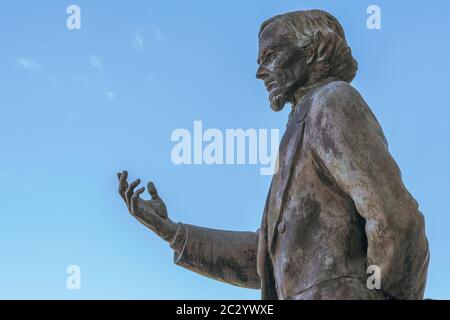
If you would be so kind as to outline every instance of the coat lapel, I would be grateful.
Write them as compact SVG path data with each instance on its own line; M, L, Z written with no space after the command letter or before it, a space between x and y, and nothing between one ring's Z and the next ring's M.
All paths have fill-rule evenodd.
M281 141L279 151L279 166L278 170L273 177L271 191L269 195L270 198L268 208L267 221L269 250L271 246L273 240L276 235L276 229L282 212L287 201L288 190L291 183L292 173L295 168L296 159L300 153L300 150L304 134L304 120L311 105L310 99L304 99L301 104L297 106L296 111L289 121L286 131Z

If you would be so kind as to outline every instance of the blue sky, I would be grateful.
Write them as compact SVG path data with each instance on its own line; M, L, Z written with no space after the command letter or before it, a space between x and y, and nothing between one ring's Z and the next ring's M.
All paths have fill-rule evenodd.
M259 299L259 291L239 288L202 277L174 265L169 247L130 216L117 193L116 171L127 169L131 177L154 181L174 220L208 227L236 230L257 230L271 176L261 176L256 165L173 165L170 156L172 147L171 134L177 127L192 130L194 120L202 120L204 128L275 128L284 129L289 110L278 113L271 112L263 85L256 78L257 34L261 23L271 16L293 10L317 8L329 11L342 23L360 69L353 84L362 94L382 124L392 152L402 171L405 184L418 201L424 216L432 255L425 297L439 299L450 298L450 242L448 204L450 185L450 161L448 83L450 42L448 42L450 1L268 1L128 1L17 1L2 5L0 13L0 38L3 45L0 51L0 218L0 298L125 299ZM372 3L381 7L382 30L368 30L366 8ZM81 271L81 290L68 290L66 286L66 267L79 264ZM66 9L72 3L81 7L81 30L67 30Z

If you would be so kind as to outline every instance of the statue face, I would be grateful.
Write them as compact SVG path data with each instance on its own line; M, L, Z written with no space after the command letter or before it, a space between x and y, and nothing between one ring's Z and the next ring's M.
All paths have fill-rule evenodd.
M257 62L259 65L256 75L257 78L263 80L266 88L269 93L269 97L271 108L275 111L280 111L286 103L292 101L295 91L303 85L308 77L306 59L301 49L293 43L292 30L284 24L276 21L266 26L261 33L259 39L259 50Z

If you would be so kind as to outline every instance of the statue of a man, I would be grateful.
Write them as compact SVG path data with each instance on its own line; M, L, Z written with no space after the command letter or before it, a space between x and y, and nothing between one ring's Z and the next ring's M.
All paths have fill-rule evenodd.
M128 185L126 172L119 173L119 192L132 215L170 244L174 252L175 263L200 274L238 286L262 289L262 299L423 299L429 256L429 250L424 228L424 220L417 203L403 184L400 171L388 150L387 143L379 123L359 93L349 84L355 76L357 65L346 42L343 28L333 16L320 10L289 12L276 16L263 23L260 30L257 78L262 79L270 95L270 103L273 110L280 111L288 102L293 106L279 149L279 167L273 177L267 199L260 229L255 232L236 232L211 229L174 222L168 218L166 207L152 183L147 186L152 200L144 200L139 197L145 188L136 189L139 179ZM377 289L367 285L369 266L379 271L381 289Z

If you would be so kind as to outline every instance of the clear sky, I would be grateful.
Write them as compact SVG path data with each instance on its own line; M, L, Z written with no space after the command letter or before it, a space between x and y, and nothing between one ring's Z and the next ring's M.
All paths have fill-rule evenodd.
M215 1L27 1L17 0L2 4L0 15L0 144L0 298L114 299L123 298L148 299L259 299L259 291L235 287L199 276L173 264L171 248L129 215L117 192L116 171L127 169L131 177L154 181L174 220L208 227L235 230L257 230L271 176L261 176L257 165L174 165L171 160L171 133L178 128L193 130L194 120L202 120L204 128L279 128L283 133L289 108L279 113L272 112L262 83L256 77L257 34L261 23L271 16L293 10L318 8L330 11L342 24L360 69L353 84L362 94L382 124L392 153L401 168L405 184L418 201L424 216L432 255L425 297L439 299L450 298L450 219L448 202L450 195L450 162L448 82L450 44L448 40L450 1L364 1L281 1L277 0ZM67 30L66 9L72 3L81 7L81 30ZM367 7L372 4L381 7L381 31L366 28ZM68 290L66 269L70 264L81 267L81 290Z

